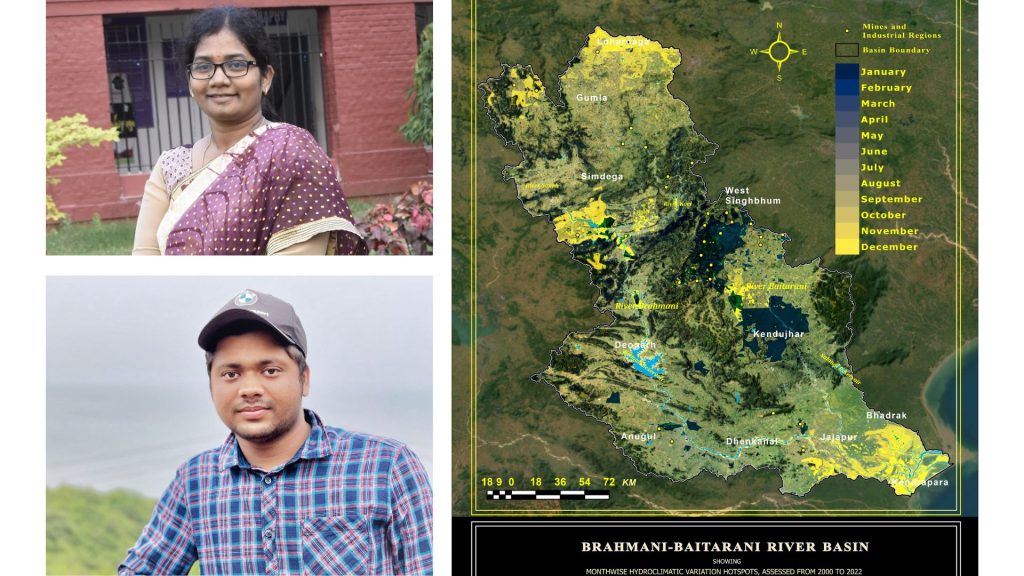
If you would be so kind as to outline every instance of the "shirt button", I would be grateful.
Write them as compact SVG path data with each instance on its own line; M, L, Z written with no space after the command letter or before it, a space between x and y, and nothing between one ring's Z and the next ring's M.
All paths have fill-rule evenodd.
M268 528L269 529L264 530L264 531L263 535L265 540L269 540L268 541L272 539L274 534L273 530Z
M264 482L269 485L270 484L272 484L273 480L273 478L269 475L264 477Z

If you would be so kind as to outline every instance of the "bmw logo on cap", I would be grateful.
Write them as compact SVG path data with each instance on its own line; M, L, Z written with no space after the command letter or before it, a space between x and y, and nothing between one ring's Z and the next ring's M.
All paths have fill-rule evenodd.
M250 290L247 290L237 296L235 300L235 304L239 306L248 306L256 303L258 299L257 294Z

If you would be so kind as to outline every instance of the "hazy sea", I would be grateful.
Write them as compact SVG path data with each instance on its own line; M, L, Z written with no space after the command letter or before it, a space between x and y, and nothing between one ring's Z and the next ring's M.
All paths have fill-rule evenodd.
M962 461L948 470L936 477L950 479L950 487L940 490L932 488L922 488L930 491L922 495L922 508L943 509L955 507L955 481L959 472L962 483L963 513L967 516L978 516L978 459ZM964 347L962 353L962 400L960 428L963 448L977 455L978 449L978 341L974 340ZM957 431L956 355L950 355L925 386L925 398L930 408L945 426L952 430Z
M169 384L157 386L49 384L47 388L46 443L47 486L66 484L91 487L104 491L116 488L129 488L151 497L159 497L173 477L178 466L197 453L221 445L229 433L216 414L204 382L189 385ZM394 438L407 444L417 454L432 478L432 398L429 392L392 396L383 401L378 393L357 390L341 393L314 386L313 393L304 402L304 406L317 412L327 425Z

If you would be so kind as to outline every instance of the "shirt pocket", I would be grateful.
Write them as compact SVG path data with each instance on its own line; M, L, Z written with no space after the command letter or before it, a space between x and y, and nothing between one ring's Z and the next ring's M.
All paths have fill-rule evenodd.
M320 517L302 520L302 553L304 569L303 574L316 575L356 575L375 574L372 542L367 518L331 517Z

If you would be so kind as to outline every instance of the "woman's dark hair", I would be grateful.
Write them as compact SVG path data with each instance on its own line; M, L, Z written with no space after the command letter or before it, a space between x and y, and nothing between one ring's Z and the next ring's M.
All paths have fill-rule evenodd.
M183 54L183 63L186 67L193 62L198 44L203 38L217 33L226 28L235 34L257 62L261 75L265 75L268 66L275 51L274 46L264 27L263 21L259 13L252 9L234 6L221 6L207 9L200 13L190 22L185 38ZM261 95L261 104L263 115L269 119L276 120L277 116L267 95Z

